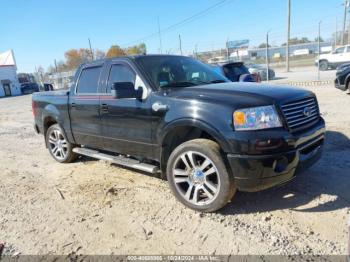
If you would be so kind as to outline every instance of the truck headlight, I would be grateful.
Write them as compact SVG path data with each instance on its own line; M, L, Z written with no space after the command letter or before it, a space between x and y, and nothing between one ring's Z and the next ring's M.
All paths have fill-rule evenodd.
M236 131L245 130L255 130L271 128L280 127L282 126L281 122L277 113L274 106L262 106L260 107L248 108L244 109L240 109L236 110L233 114L233 120L234 126Z

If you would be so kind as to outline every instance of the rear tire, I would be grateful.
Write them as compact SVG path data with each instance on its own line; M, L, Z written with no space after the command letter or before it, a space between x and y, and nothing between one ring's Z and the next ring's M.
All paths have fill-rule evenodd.
M72 151L74 147L74 145L68 142L68 141L63 130L58 124L54 124L49 127L46 133L46 138L45 136L46 144L46 145L52 157L57 161L61 163L68 163L72 162L76 159L78 155Z
M328 70L328 62L326 61L321 61L319 67L321 71L325 71Z
M170 188L177 199L186 206L192 209L203 212L213 212L225 206L232 198L236 191L233 181L233 176L230 175L223 160L223 155L218 144L210 140L204 139L196 139L184 143L178 146L170 155L167 166L167 177Z

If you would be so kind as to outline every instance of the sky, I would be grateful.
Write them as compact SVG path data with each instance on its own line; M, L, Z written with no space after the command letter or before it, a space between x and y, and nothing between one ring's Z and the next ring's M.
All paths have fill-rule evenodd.
M181 35L183 53L192 53L197 47L197 51L207 51L224 47L227 40L249 39L251 46L256 46L265 41L266 31L270 32L270 43L277 45L285 42L286 36L287 12L287 0L178 0L174 1L162 0L22 0L1 0L0 33L0 53L13 48L19 72L34 72L35 68L41 66L45 68L53 64L55 59L59 61L64 59L64 52L72 48L88 48L88 38L91 39L92 48L106 51L113 43L125 47L136 44L142 40L146 45L149 53L160 53L160 44L158 32L158 17L161 31L201 12L201 14L181 24L161 33L162 45L162 52L179 53L179 35ZM342 5L343 0L291 0L291 37L307 37L312 40L317 37L318 27L318 22L321 21L321 36L326 39L331 37L337 25L339 31L342 26L344 9Z

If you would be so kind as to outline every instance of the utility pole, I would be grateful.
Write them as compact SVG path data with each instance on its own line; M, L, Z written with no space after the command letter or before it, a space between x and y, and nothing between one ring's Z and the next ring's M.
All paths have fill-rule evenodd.
M290 71L289 62L289 48L290 32L290 26L291 10L291 0L288 0L288 7L287 24L287 33L286 50L286 71L288 72Z
M343 21L342 36L342 44L345 45L345 33L346 23L347 11L349 3L349 1L347 0L345 0L344 5L344 16Z
M197 60L198 58L198 45L196 42L195 47L195 56Z
M266 80L268 84L269 81L269 30L266 34L266 78L267 76Z
M182 46L181 36L179 33L179 47L181 55L183 55Z
M159 15L157 18L158 23L158 27L159 41L159 50L162 55L162 42L161 33L160 26Z
M229 48L228 44L229 42L229 38L227 38L226 45L226 53L227 61L229 61Z
M318 80L320 80L320 55L321 48L320 47L320 37L321 39L320 33L321 29L320 31L321 27L321 21L319 21L318 28L318 64L317 62L318 66Z
M55 70L57 74L58 72L58 71L56 59L54 59Z
M350 41L350 20L348 26L348 30L347 33L348 31L347 35L348 37L347 41L347 45L349 45Z
M88 38L89 45L92 62L94 59L94 57L92 49L91 44L90 38Z
M336 18L335 28L334 43L334 50L336 48L337 44L337 32L338 30L337 25L338 21L337 23L337 16Z

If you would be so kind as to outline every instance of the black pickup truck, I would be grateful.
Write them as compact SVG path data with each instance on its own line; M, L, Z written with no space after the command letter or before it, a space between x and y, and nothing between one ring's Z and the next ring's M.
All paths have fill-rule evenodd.
M120 165L150 173L160 173L162 177L167 179L171 189L179 201L191 208L205 212L215 211L230 201L237 190L246 191L257 191L287 182L303 169L318 160L321 155L325 135L325 123L320 115L317 100L314 93L298 88L271 86L254 83L233 83L204 64L189 57L164 55L143 55L103 60L81 65L77 71L74 82L70 90L38 93L34 94L32 103L36 131L44 135L47 148L54 159L63 163L71 162L79 155L84 155L113 162Z

